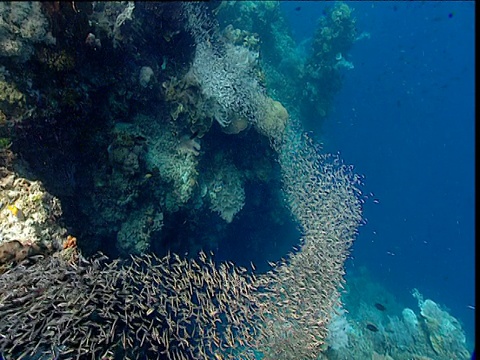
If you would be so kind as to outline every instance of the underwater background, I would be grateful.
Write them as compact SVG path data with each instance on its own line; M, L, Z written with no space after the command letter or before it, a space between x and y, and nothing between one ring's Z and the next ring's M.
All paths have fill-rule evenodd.
M471 340L475 337L475 236L474 205L475 201L474 176L475 109L474 100L474 2L410 2L397 1L393 2L348 2L355 10L358 28L370 33L371 37L354 45L350 53L355 68L345 73L343 85L335 100L335 109L322 128L322 139L329 152L339 151L347 162L354 164L357 171L365 175L365 192L373 192L380 203L367 202L363 210L368 223L360 229L358 238L354 244L351 260L347 262L347 273L355 273L359 266L366 266L374 277L405 304L411 306L415 300L410 296L411 288L417 288L425 295L447 306L462 323ZM302 42L310 37L327 3L290 1L282 3L297 42ZM314 132L319 130L313 122L310 129Z
M0 2L0 359L287 359L449 360L470 358L475 339L474 146L474 2L336 2L271 1L123 2Z

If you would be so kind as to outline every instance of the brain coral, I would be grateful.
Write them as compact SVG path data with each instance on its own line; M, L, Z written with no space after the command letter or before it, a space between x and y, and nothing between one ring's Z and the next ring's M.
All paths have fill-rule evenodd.
M258 132L268 137L273 140L279 140L283 134L288 120L289 115L287 111L280 102L274 100L268 97L265 97L263 110L263 114L259 118L255 126Z

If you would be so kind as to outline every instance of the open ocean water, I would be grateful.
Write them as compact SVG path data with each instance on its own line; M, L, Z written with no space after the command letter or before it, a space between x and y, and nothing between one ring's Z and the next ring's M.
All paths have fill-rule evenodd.
M347 275L362 265L367 267L375 279L379 281L402 302L414 308L416 301L410 294L415 287L425 296L447 307L452 315L461 321L470 344L475 337L475 313L474 134L474 2L347 2L354 9L358 30L370 33L370 38L357 41L351 50L349 59L355 67L345 72L343 86L335 101L335 110L322 126L323 141L327 150L340 153L347 163L355 164L356 171L365 175L365 193L372 192L374 201L367 201L363 210L368 224L362 227L353 248L352 258L347 265ZM326 4L317 2L282 2L298 43L306 39L314 32L316 19L321 16Z

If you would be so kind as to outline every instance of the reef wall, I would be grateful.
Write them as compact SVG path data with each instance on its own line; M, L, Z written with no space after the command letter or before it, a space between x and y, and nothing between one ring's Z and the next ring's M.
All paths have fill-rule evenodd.
M220 27L217 19L231 4L112 2L79 3L75 2L2 3L0 56L4 65L0 68L2 161L12 158L11 165L2 165L0 243L5 264L0 280L0 351L16 358L40 355L69 358L204 358L254 359L260 354L266 359L316 358L324 347L329 322L339 304L346 256L361 221L360 178L336 156L326 154L304 133L297 119L299 108L281 104L262 67L260 35L230 26ZM214 254L233 226L244 227L256 222L272 229L270 237L259 239L245 232L243 242L245 247L276 242L283 223L298 228L301 236L294 251L272 261L267 271L257 271L253 263L248 270L234 261L214 261ZM257 3L266 18L253 18L267 24L270 17L279 17L278 3ZM28 246L47 250L21 253ZM253 213L243 211L253 203ZM265 26L264 36L268 37L271 29Z

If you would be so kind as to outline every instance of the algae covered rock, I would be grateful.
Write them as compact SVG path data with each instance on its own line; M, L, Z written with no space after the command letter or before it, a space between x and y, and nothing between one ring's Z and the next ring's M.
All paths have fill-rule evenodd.
M4 168L0 168L0 265L15 261L19 261L28 256L43 253L52 252L61 248L66 235L66 230L59 225L58 221L62 213L59 201L45 190L41 182L28 180Z

